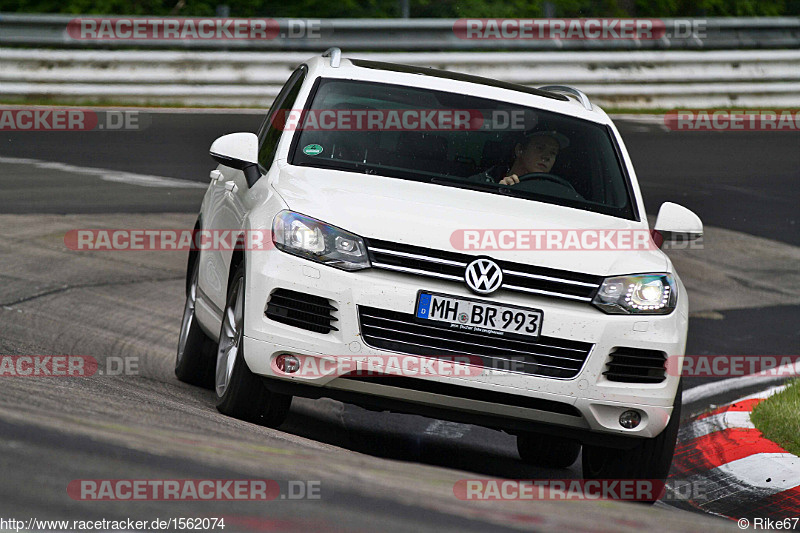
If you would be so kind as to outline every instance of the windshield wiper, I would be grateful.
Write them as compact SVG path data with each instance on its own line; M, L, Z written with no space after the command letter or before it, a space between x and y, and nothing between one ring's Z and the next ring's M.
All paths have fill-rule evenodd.
M302 166L309 166L334 170L349 171L354 171L359 173L372 174L376 173L374 167L362 162L333 159L317 159L312 162L305 163L305 162L299 164Z
M508 187L496 184L478 182L466 181L464 179L444 177L434 177L430 179L431 183L473 190L476 190L492 192L503 194L507 194L509 191Z

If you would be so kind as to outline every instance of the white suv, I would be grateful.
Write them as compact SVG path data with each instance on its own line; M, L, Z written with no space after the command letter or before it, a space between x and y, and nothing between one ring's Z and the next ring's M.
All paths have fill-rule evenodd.
M531 463L560 468L574 463L582 446L584 478L664 479L670 467L680 418L680 373L667 371L667 357L679 360L684 353L688 318L687 292L667 256L655 246L632 249L577 249L528 246L460 246L460 236L492 233L650 232L631 159L613 122L579 90L562 86L534 88L434 69L342 58L337 48L298 67L278 95L258 134L236 133L218 138L210 148L217 162L195 230L233 230L247 241L249 232L267 233L274 244L266 249L210 247L189 253L187 295L175 371L182 381L216 388L220 412L273 427L282 423L293 397L328 397L374 409L418 414L501 429L517 436L520 456ZM467 372L394 375L390 372L336 372L337 365L317 365L318 372L302 372L307 362L399 357L424 364L463 356ZM654 229L664 237L697 237L703 232L699 217L677 204L663 204ZM398 128L382 122L388 110L414 114L467 112L465 125L449 128L406 121ZM503 185L529 139L546 139L551 160ZM308 121L372 113L381 127L356 127L341 120L331 128ZM300 127L287 127L291 115Z

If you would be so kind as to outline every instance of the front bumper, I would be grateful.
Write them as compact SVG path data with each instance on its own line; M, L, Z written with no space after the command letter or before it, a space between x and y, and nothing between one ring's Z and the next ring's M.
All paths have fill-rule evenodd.
M683 308L664 316L606 315L589 304L502 291L484 299L493 302L540 309L544 312L542 335L591 343L595 345L577 376L569 379L557 379L518 373L495 371L467 377L425 376L424 380L436 382L447 390L453 385L469 389L470 394L456 396L407 386L394 386L390 380L357 380L342 378L335 372L319 375L290 375L277 370L274 359L281 354L299 354L329 359L339 356L385 356L394 354L368 346L361 337L357 309L359 305L410 313L414 312L417 293L420 289L474 299L464 284L375 269L348 272L317 264L276 250L253 252L247 261L247 283L244 355L249 368L277 385L293 386L305 396L358 397L363 405L372 397L378 406L383 403L379 399L401 402L414 409L399 409L435 416L442 410L464 416L451 417L480 423L483 417L509 422L505 424L490 424L522 431L528 426L533 430L543 425L627 437L654 437L663 430L670 418L679 377L668 373L664 382L648 384L609 381L603 374L611 349L617 346L662 351L671 356L684 354L687 326L684 288L680 286L679 302ZM323 334L276 322L265 316L266 303L274 289L287 289L327 298L338 309L334 313L338 330ZM512 401L494 402L490 396L472 394L476 389L509 397L534 398L569 406L574 413L566 414L563 409L521 407ZM624 429L619 424L619 415L627 409L639 410L642 420L636 429Z

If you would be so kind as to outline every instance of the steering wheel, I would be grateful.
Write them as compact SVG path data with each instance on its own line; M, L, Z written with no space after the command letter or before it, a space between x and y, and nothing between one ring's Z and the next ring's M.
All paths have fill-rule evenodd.
M554 182L569 188L575 190L573 186L570 182L563 178L553 174L547 173L533 172L535 173L530 173L519 176L520 183L525 181L538 180L544 180Z

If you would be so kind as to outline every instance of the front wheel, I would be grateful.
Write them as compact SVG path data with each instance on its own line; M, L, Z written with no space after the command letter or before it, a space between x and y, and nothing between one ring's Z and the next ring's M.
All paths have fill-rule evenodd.
M680 382L675 396L671 418L665 429L656 438L642 439L634 448L622 450L592 446L584 446L582 460L583 475L584 479L630 479L652 480L663 482L668 476L674 453L680 421L682 396L682 382ZM653 500L646 500L646 503L652 503L661 495L653 493Z
M244 267L240 266L235 273L231 281L224 312L217 352L215 387L218 399L217 408L221 413L250 422L257 423L270 427L277 427L284 421L289 411L292 397L270 392L264 385L260 377L251 372L244 359L243 326L244 322L245 288Z
M199 269L199 259L193 267L191 277L188 285L176 356L175 373L177 378L181 381L206 388L213 388L214 376L216 344L202 330L195 317Z

